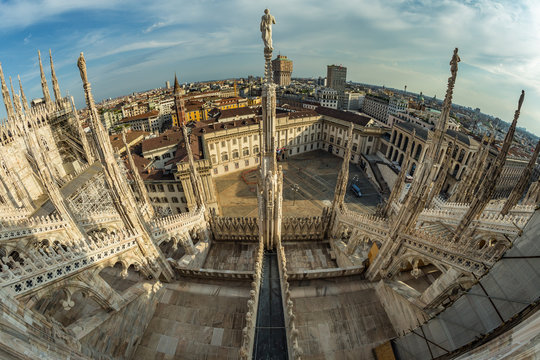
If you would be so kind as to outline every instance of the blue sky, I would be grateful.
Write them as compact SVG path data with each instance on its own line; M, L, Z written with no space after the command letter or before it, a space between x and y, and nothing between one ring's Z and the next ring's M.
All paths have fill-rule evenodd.
M308 77L325 76L327 64L342 64L348 68L347 80L383 85L402 89L406 84L411 91L443 97L449 70L448 64L454 47L459 47L462 61L454 94L454 103L479 108L484 112L511 121L522 88L527 92L519 125L540 135L540 0L503 1L439 0L274 1L261 2L240 0L218 1L171 1L141 2L118 0L30 0L0 1L0 61L6 76L20 74L28 98L41 97L37 49L45 55L44 66L48 68L48 48L52 50L62 92L73 95L78 106L84 106L82 87L76 63L79 52L84 50L95 99L101 99L161 86L177 73L181 82L263 74L262 42L259 30L259 21L265 7L269 7L277 22L273 29L274 49L294 60L293 76ZM0 117L6 115L2 106Z

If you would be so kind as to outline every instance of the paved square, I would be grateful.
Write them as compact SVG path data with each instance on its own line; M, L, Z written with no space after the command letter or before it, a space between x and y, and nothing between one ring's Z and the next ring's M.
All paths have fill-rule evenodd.
M331 205L338 173L342 164L343 159L322 150L318 150L309 153L298 155L277 163L283 167L284 179L283 198L284 202L283 211L283 216L312 216L319 215L324 207ZM222 176L215 179L222 216L257 216L256 177L257 171L246 170ZM367 213L374 213L376 207L380 200L380 195L363 171L355 164L350 163L349 186L345 201L350 209ZM354 178L363 195L360 199L350 191L350 184ZM292 190L294 184L298 184L298 193Z

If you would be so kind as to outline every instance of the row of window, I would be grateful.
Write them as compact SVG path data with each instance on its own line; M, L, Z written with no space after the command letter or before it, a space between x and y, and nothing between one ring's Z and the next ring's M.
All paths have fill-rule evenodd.
M165 189L163 184L145 184L146 188L148 192L165 192ZM167 184L166 183L168 192L183 192L183 190L181 184Z
M155 197L149 199L154 203L167 203L169 202L167 198L165 197ZM179 201L177 197L171 197L171 202L174 203L179 203ZM182 203L187 203L186 199L185 197L181 197L180 199Z
M248 159L246 159L244 163L245 168L246 167L250 166L250 160ZM238 169L240 168L240 164L239 162L235 162L234 165L234 169ZM219 171L217 167L213 169L214 174L216 175L220 172ZM229 171L229 167L228 165L224 165L224 171L227 172ZM259 162L259 157L255 158L255 164L258 164Z

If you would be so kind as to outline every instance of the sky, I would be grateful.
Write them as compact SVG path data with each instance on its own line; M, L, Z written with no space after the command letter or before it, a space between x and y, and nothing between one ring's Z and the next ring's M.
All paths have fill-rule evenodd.
M62 94L70 93L79 108L85 106L81 80L76 64L80 51L84 52L94 96L98 100L163 86L167 80L173 81L175 71L181 82L189 82L262 75L264 70L263 46L259 25L264 8L268 7L277 20L273 28L274 55L285 55L294 61L293 77L326 77L326 64L341 64L347 67L347 80L401 89L443 98L449 73L449 63L454 47L458 47L461 60L454 93L454 103L475 108L509 122L513 117L521 90L526 90L525 100L518 125L540 136L540 0L335 0L329 1L309 0L273 0L264 2L243 0L209 1L160 0L156 1L96 0L0 0L0 60L6 77L20 75L28 98L42 97L37 56L37 49L41 50L51 92L48 52L51 48ZM5 109L1 106L0 117L5 117Z

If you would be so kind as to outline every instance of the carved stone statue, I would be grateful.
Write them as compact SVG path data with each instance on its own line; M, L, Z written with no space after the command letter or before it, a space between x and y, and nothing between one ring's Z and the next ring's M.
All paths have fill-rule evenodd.
M451 68L451 74L455 76L458 70L457 63L461 61L459 56L458 53L458 48L455 48L454 51L453 56L450 62Z
M262 38L265 46L265 50L273 51L272 42L272 24L276 24L275 19L269 12L269 8L264 10L265 15L262 16L260 26L260 30L262 34Z
M80 54L80 56L78 59L77 65L80 71L81 78L84 84L88 83L86 67L86 62L82 51Z

